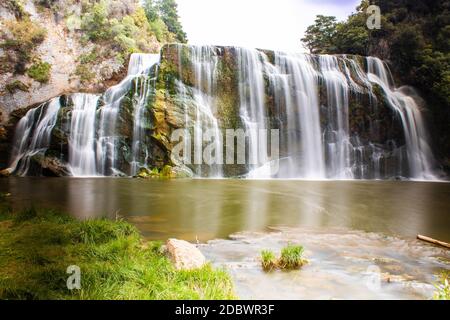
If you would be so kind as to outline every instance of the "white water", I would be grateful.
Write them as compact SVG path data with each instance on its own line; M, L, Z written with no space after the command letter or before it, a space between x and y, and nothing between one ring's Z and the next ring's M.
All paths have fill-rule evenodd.
M95 144L96 140L95 131L96 114L99 97L100 96L89 94L76 93L71 96L73 104L71 115L69 145L69 164L73 176L95 176L97 173L96 167Z
M267 57L261 52L255 49L237 48L237 59L239 78L240 117L245 128L246 132L249 136L249 141L248 145L249 151L248 163L250 171L267 163L269 159L267 152L267 135L259 135L260 130L269 128L266 122L267 115L264 100L265 100L264 81L263 77L265 70L265 66L268 65Z
M128 72L129 75L135 75L134 102L135 107L134 110L133 133L132 148L131 175L133 176L137 174L139 169L143 167L147 167L148 151L145 142L145 128L146 124L149 120L149 116L146 109L150 93L156 85L157 75L158 73L156 69L155 76L151 78L150 69L154 66L159 65L160 55L156 54L139 55L135 54L136 59L130 60L130 66Z
M273 84L276 88L280 88L283 96L286 108L285 115L287 127L287 148L289 151L289 157L285 171L280 174L286 177L301 177L309 179L325 179L325 164L321 134L319 109L318 88L319 74L314 69L309 56L305 55L290 55L282 53L276 53L275 62L276 69L272 77Z
M111 175L117 172L116 164L117 162L117 150L120 137L117 132L117 120L122 101L125 96L131 87L133 80L142 75L148 73L151 67L159 61L159 56L156 60L156 55L142 54L132 54L130 58L127 77L118 84L108 89L103 96L104 104L100 110L100 116L99 129L96 154L97 156L97 170L100 175ZM133 166L134 170L136 170L136 166ZM135 125L139 126L140 122Z
M29 174L32 157L38 154L44 155L50 144L51 133L57 121L57 116L61 106L59 96L46 103L34 109L29 110L25 116L19 121L15 134L15 140L16 142L13 148L9 168L17 174L17 175L22 176Z
M222 178L222 167L219 159L223 159L223 155L221 135L219 124L216 115L217 112L215 95L217 88L217 68L218 58L216 48L211 46L202 46L200 47L189 47L189 53L194 73L194 86L190 89L183 82L178 81L178 92L182 99L185 110L185 125L187 129L193 124L193 135L195 174L201 177ZM205 152L207 157L203 156L203 146L207 146L208 150L214 150L214 152ZM178 47L180 66L182 58L181 56L183 46ZM204 173L204 166L205 162L208 166L208 170ZM180 76L184 70L180 68ZM191 146L187 146L189 150Z
M374 57L367 57L368 69L368 78L373 82L381 86L387 97L389 104L397 111L401 118L405 135L410 174L410 178L421 180L430 180L437 179L433 170L434 158L431 151L421 112L418 105L412 96L405 93L406 88L394 88L390 86L392 77L382 61ZM409 88L410 91L414 90Z

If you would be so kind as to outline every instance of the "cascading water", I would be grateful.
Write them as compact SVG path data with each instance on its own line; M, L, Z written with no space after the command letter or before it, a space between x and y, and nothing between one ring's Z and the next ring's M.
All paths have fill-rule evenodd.
M383 179L401 177L416 179L435 179L435 163L428 141L423 119L412 89L405 88L395 89L392 75L380 59L345 56L291 54L233 47L195 46L174 45L168 48L161 61L160 55L132 54L127 77L119 84L107 90L103 96L76 94L67 97L67 106L61 108L61 100L57 98L28 112L17 127L10 168L20 175L31 174L30 165L34 155L45 154L51 143L52 132L61 116L61 123L67 122L67 129L56 127L67 134L67 154L62 144L60 159L66 161L73 176L108 176L122 173L133 176L150 163L161 163L161 155L152 160L155 140L148 132L153 132L153 99L159 99L159 121L175 121L174 127L178 128L182 122L193 141L185 140L193 163L189 168L199 177L214 177L231 176L223 164L222 136L227 117L231 117L234 126L239 125L247 132L245 173L251 178L350 179ZM268 135L259 131L265 129L278 129L280 133L280 157L274 160L269 156ZM218 160L205 164L203 157L205 143ZM274 174L268 166L275 160L280 169ZM171 80L174 87L164 89L161 96L161 82L170 85ZM70 109L69 115L64 117L62 109ZM224 103L224 91L230 97Z
M215 115L216 111L215 101L217 69L218 58L216 48L211 46L200 46L198 47L189 47L190 62L192 65L194 76L194 86L189 88L181 82L178 82L178 92L182 98L185 109L185 125L187 129L193 121L194 154L195 174L199 176L205 176L203 162L203 146L204 142L210 142L210 146L214 151L214 158L208 166L207 177L211 177L218 178L222 177L221 161L212 161L218 159L222 159L222 143L220 130L218 121ZM182 46L178 47L180 66L182 65L181 60ZM188 108L189 104L193 104L194 110L192 115ZM183 70L178 71L182 74Z
M340 69L337 57L328 55L319 56L319 62L321 79L325 86L327 94L328 110L328 117L329 121L325 134L325 142L328 150L328 177L339 179L350 179L354 177L351 169L350 148L352 148L349 133L349 116L348 112L349 104L349 86L346 75Z
M237 48L237 60L239 76L239 80L240 116L249 137L249 144L248 142L249 153L248 162L250 171L256 167L262 166L268 161L267 146L267 140L265 135L260 135L259 132L269 128L266 122L266 110L264 101L265 97L264 73L265 67L268 63L267 58L263 53L255 49ZM252 172L250 175L254 177L259 177Z
M302 177L310 179L325 179L325 165L321 135L318 93L318 85L319 75L313 67L312 62L310 57L306 55L290 55L278 52L275 57L275 66L271 78L276 92L280 92L284 100L285 109L284 124L283 129L287 133L286 142L286 148L288 151L288 162L284 169L280 174L285 177Z
M99 131L97 145L97 169L100 175L110 175L115 174L119 171L116 167L117 157L117 150L119 147L119 141L120 137L117 133L117 120L122 102L129 91L134 80L149 73L150 69L159 62L159 55L139 54L132 54L130 58L127 77L117 85L112 87L107 90L103 97L104 103L100 111ZM139 115L142 115L143 107L148 96L149 90L141 90L137 104L139 109L134 111L137 115L135 119L135 127L141 128L143 123ZM134 174L137 168L140 141L138 140L133 142L134 165L132 165L132 173ZM135 139L139 139L139 134L138 132Z
M29 110L25 116L19 122L15 134L15 144L11 156L11 161L9 166L17 175L22 176L29 174L32 158L39 154L44 155L50 144L51 133L56 123L58 112L61 106L59 97L53 99L49 102L34 109Z
M152 54L144 55L140 54L135 56L137 61L137 67L130 61L130 66L128 72L129 75L136 75L135 80L134 96L133 97L135 106L134 111L133 133L132 148L131 175L133 176L137 174L139 169L147 166L148 152L146 145L145 129L149 116L146 109L150 93L156 85L157 75L157 70L155 70L153 74L150 69L153 67L158 65L160 58L160 54Z
M97 173L96 167L95 144L95 128L96 114L99 96L95 95L79 93L72 95L73 108L71 114L69 145L69 163L71 170L73 176L95 176Z
M436 178L433 169L434 159L427 138L427 134L419 107L413 97L405 93L406 88L394 89L390 85L392 77L382 61L374 57L367 57L368 71L368 78L373 82L379 85L383 90L387 98L390 105L397 111L401 118L405 135L410 174L409 175L411 178L423 180Z

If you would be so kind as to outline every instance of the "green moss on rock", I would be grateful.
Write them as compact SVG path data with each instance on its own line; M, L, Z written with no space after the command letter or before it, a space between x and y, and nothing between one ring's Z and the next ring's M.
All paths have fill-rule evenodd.
M51 66L49 63L45 62L37 62L32 65L27 71L28 76L37 81L41 83L47 83L50 79Z

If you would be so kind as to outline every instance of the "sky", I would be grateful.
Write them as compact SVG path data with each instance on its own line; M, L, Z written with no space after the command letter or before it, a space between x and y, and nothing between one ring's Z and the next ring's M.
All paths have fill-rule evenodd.
M306 28L314 22L315 16L319 14L336 16L338 20L343 20L354 11L361 0L176 0L178 4L178 10L183 27L188 36L189 44L229 45L288 51L305 51L300 40L303 36Z

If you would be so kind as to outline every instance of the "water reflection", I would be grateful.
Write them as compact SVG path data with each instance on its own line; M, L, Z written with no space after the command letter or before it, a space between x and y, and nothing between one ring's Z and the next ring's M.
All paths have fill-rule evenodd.
M10 178L0 180L0 192L10 192L14 207L25 207L33 204L40 207L56 207L83 219L103 216L114 218L118 215L135 224L146 237L153 239L172 237L204 241L215 238L222 238L239 231L258 231L270 226L340 227L413 237L420 233L450 242L450 183L359 181L332 181L254 180L172 180L168 181L100 178L86 179Z

